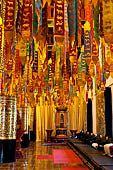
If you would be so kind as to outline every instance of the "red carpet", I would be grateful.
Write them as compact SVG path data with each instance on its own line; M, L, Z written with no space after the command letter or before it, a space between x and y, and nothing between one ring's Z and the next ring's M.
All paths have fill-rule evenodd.
M44 159L53 160L53 156L51 155L39 155L38 154L37 159Z
M70 149L63 149L65 150L61 149L54 149L53 152L54 163L57 164L83 164L83 163L77 155Z
M89 168L85 167L72 166L68 166L66 167L62 167L61 170L89 170Z

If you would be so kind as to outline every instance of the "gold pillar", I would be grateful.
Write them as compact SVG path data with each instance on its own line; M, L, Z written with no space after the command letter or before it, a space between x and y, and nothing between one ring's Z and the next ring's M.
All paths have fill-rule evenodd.
M12 96L0 96L0 140L9 139L16 139L16 97Z

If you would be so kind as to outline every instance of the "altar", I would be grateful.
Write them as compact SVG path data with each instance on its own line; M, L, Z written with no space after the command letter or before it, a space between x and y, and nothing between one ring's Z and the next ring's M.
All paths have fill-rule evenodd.
M67 129L68 119L68 115L67 108L65 107L57 107L56 110L55 120L56 128L56 141L58 138L59 141L64 140L62 141L67 140Z

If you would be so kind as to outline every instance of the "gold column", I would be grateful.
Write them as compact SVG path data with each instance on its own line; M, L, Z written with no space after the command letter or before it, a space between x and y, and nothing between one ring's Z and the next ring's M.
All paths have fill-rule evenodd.
M9 139L16 139L16 97L12 96L0 96L0 140Z

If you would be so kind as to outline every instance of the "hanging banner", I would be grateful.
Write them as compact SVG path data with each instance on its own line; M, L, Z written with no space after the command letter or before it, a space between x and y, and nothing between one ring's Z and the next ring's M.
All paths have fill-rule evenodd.
M72 72L73 78L75 78L77 74L77 57L76 48L76 44L72 46L70 43L70 53L69 53L71 64L72 62Z
M33 33L37 33L38 24L38 20L36 12L36 5L35 0L33 2Z
M88 4L85 8L85 21L88 21L90 24L91 16L91 7L90 0Z
M47 2L44 7L43 9L42 7L42 28L43 30L42 35L46 36L47 34Z
M55 35L64 35L64 0L55 0Z
M33 71L32 69L33 74L33 78L34 80L37 76L38 72L38 51L35 51L33 65Z
M52 62L52 64L51 69L52 73L55 73L55 52L53 48L51 56Z
M52 79L52 62L51 57L48 61L48 80L51 81Z
M77 0L69 0L68 11L68 17L69 31L69 36L72 37L70 36L75 36L76 33L77 35Z
M86 63L85 59L84 52L81 52L81 72L86 73Z
M95 64L96 64L98 59L99 54L99 50L95 39L93 36L92 45L92 59L94 63Z
M101 73L100 68L100 63L98 59L96 66L96 82L99 87L100 84Z
M88 22L88 20L85 24L84 29L84 53L87 65L88 63L88 66L91 60L91 35L90 26Z
M71 66L69 57L69 53L67 51L66 56L66 67L67 65L66 69L67 67L67 72L70 78L71 76Z
M81 65L80 59L79 57L78 64L78 70L77 68L78 74L78 81L81 82L82 80Z
M102 2L103 8L103 28L104 34L105 42L109 43L113 43L113 1L111 0L105 1L107 0L103 0Z
M34 59L33 66L33 72L38 72L38 51L35 51Z
M26 60L26 43L22 38L19 43L19 54L22 65L24 65Z
M96 6L95 8L94 6L94 37L98 39L100 39L100 32L99 19L99 12L100 14L99 5L99 1Z
M31 32L32 32L32 0L23 0L22 13L22 32L23 36L24 36L27 37L25 36L29 37Z
M18 9L16 23L16 32L20 34L21 34L21 26L22 22L21 24L22 16L22 5L21 0L18 0Z
M81 16L81 15L82 1L80 0L78 0L77 8L78 10L77 11L77 15L78 29L78 35L77 33L78 37L78 46L81 46L81 37L82 29Z
M15 0L6 0L5 16L4 29L6 31L13 31L14 29L14 19L15 5Z
M103 37L104 36L103 25L103 8L102 1L99 2L100 6L100 36Z
M16 72L15 76L18 77L18 75L21 71L22 70L22 66L20 60L19 53L19 49L16 49L15 63L15 74Z

